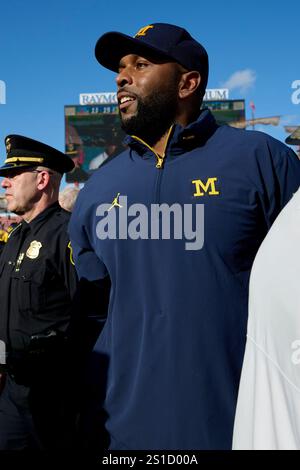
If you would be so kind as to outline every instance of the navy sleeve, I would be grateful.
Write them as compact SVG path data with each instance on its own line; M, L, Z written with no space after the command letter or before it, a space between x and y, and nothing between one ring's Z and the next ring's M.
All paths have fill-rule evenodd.
M255 163L256 167L253 174L250 168L249 176L251 180L254 175L252 180L257 189L267 227L269 229L280 212L300 186L300 162L296 154L290 148L278 141L268 136L263 143L255 149Z
M107 275L107 271L104 264L96 254L91 245L88 235L88 231L92 229L87 225L89 221L79 216L77 211L74 211L69 224L69 230L75 265L80 280L83 278L89 281L93 281L105 278Z
M69 232L74 263L79 279L79 284L76 299L77 314L74 318L71 327L71 337L76 340L73 342L77 345L82 344L83 350L88 350L92 347L101 331L108 312L110 289L110 279L104 264L96 254L93 248L88 234L92 231L92 219L86 216L88 211L84 210L80 211L80 201L77 200L76 205L73 211L69 224Z

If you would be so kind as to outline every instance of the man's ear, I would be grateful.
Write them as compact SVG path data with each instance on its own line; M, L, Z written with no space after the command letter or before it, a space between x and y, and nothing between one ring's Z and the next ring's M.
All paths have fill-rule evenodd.
M45 189L48 185L50 180L50 176L48 172L46 171L40 171L38 175L37 187L40 191L41 190Z
M179 98L183 99L187 98L193 94L199 87L201 82L201 77L199 72L195 71L190 71L182 74L181 79L179 85Z

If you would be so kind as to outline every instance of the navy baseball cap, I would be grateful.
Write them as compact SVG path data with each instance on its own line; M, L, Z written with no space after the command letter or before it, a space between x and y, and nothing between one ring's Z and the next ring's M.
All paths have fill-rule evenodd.
M95 55L99 63L105 67L115 72L118 72L120 59L126 55L131 54L135 54L143 56L148 56L169 61L174 61L180 64L189 71L198 71L201 75L201 88L204 94L207 83L209 66L208 61L208 55L204 47L198 42L184 29L174 25L163 23L154 23L140 29L134 38L118 32L109 32L100 37L96 44L95 51Z
M0 176L4 176L13 169L23 169L41 166L54 170L62 174L70 171L75 167L72 159L63 153L43 143L30 138L19 135L10 135L5 138L6 154L6 158L4 164L0 169Z

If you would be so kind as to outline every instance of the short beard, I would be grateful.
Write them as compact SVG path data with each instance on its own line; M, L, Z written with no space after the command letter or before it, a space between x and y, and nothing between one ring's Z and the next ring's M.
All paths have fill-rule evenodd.
M171 84L163 90L155 91L150 95L145 98L137 98L138 102L136 115L128 119L123 120L122 113L120 113L121 123L121 127L127 134L139 137L151 146L157 143L168 130L175 121L177 112L178 81Z

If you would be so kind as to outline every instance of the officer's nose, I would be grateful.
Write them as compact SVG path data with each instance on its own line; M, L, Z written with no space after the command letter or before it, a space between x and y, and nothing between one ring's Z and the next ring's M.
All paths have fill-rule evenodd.
M8 187L10 183L8 178L4 177L1 183L1 187L3 188L7 188Z

